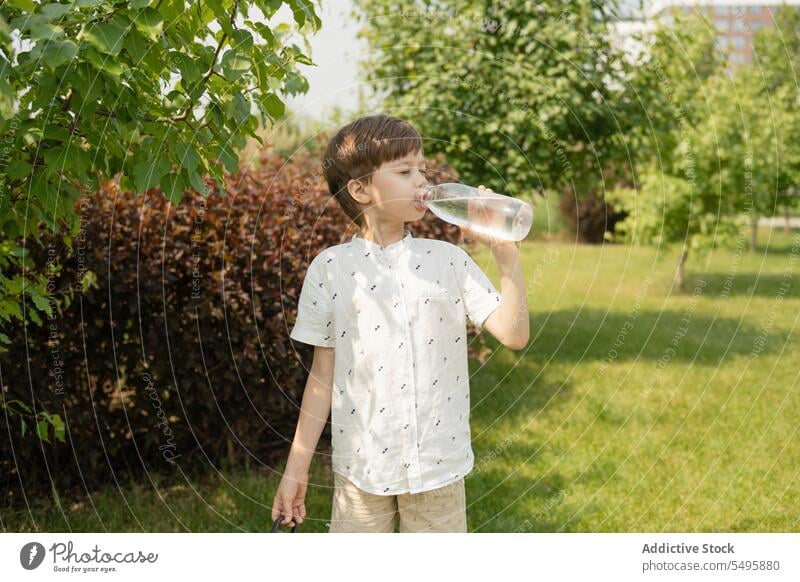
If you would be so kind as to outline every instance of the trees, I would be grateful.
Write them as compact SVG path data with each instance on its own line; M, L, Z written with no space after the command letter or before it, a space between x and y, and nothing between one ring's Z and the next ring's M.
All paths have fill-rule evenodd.
M645 161L637 178L637 189L621 188L608 193L616 208L628 212L628 217L617 225L617 233L626 240L655 245L678 243L682 246L676 270L676 286L683 288L685 265L690 253L728 243L742 234L748 216L751 227L750 247L754 250L759 216L773 216L777 206L795 201L786 195L797 182L800 124L790 72L795 55L781 54L779 47L798 47L800 13L792 9L783 21L791 24L757 34L755 65L727 71L723 68L723 53L715 50L713 28L702 18L677 16L673 25L661 25L652 36L644 64L634 69L630 82L637 95L643 96L650 127L633 125L632 132Z
M221 185L223 169L236 170L238 160L237 151L262 123L280 118L285 110L281 95L303 92L308 88L296 65L312 63L295 39L319 29L320 21L309 0L227 0L186 4L180 0L113 2L82 0L69 4L12 0L0 6L0 134L3 140L0 185L0 324L7 325L29 318L39 324L69 298L50 296L48 282L80 232L80 217L74 207L79 197L97 191L102 179L122 173L121 186L140 193L158 185L171 202L178 203L187 187L207 195L206 173ZM287 23L271 27L266 22L283 4L291 8L297 31ZM0 332L0 351L8 338ZM84 285L91 285L91 273L87 273Z
M697 146L705 165L703 176L722 192L734 194L733 209L750 218L750 251L755 251L759 218L774 216L781 204L789 205L793 200L785 195L797 182L797 169L798 117L794 109L787 109L786 87L780 86L765 95L763 74L756 66L748 66L737 71L733 78L723 84L714 103L714 111L698 132Z
M510 194L553 188L574 190L573 195L602 190L602 168L606 161L619 158L608 150L619 146L619 127L608 104L614 82L622 77L622 64L607 28L618 2L598 3L580 0L566 4L552 0L540 2L499 2L456 0L410 3L401 11L390 0L356 0L370 52L363 66L367 80L374 86L386 110L411 120L426 137L426 151L443 152L468 183L483 183Z
M57 283L64 261L82 241L79 200L97 191L103 181L121 174L120 187L140 193L158 186L171 203L178 204L187 188L208 197L207 173L224 193L223 168L233 172L238 167L237 151L259 126L284 115L282 95L303 92L308 88L296 65L312 63L295 41L295 27L288 24L268 25L265 21L287 4L301 38L318 29L321 23L309 0L227 0L186 4L181 0L111 2L80 0L70 4L11 0L0 5L0 134L2 141L0 184L0 353L8 349L11 325L52 322L69 306L75 291L84 292L94 283L94 272L83 270L76 286L60 290ZM0 403L5 412L20 416L23 434L28 420L40 438L64 440L64 422L54 410L43 408L32 393L27 403L17 399ZM58 355L56 333L45 346ZM53 369L60 370L60 358L53 358Z
M775 18L775 27L762 28L753 36L754 60L752 74L758 76L758 94L763 112L769 111L769 119L776 121L771 124L776 130L776 163L772 168L775 178L775 205L788 217L790 211L800 206L800 146L800 123L797 76L800 69L800 9L794 6L780 5ZM775 119L774 110L780 119Z
M719 143L717 126L729 113L730 80L723 72L724 57L714 46L714 28L701 17L676 15L673 23L658 23L656 29L642 38L648 48L630 70L626 108L636 111L638 102L644 118L627 115L633 120L627 132L639 161L633 167L633 187L614 188L606 195L617 211L625 211L628 216L615 227L618 238L639 244L662 246L677 244L681 247L675 273L675 284L680 289L684 288L684 269L691 251L706 249L730 240L738 234L741 224L738 215L741 211L740 183L735 188L731 135ZM723 151L728 160L723 163Z

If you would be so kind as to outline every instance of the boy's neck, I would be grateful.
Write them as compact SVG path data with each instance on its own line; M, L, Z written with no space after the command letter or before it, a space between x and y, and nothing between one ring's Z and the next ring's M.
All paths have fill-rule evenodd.
M400 241L404 238L405 230L404 222L397 225L381 225L374 227L362 227L360 230L360 236L364 239L375 243L382 246L387 246Z

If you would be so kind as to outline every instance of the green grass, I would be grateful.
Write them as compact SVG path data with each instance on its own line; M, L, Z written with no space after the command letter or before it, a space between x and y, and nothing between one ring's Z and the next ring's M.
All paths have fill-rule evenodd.
M483 366L471 361L473 411L471 416L476 465L467 478L469 530L484 532L539 531L800 531L800 440L797 431L800 408L796 357L800 352L796 319L800 313L800 285L781 288L785 268L797 279L800 259L789 254L793 235L777 230L761 233L758 253L721 250L689 258L687 294L669 290L676 253L660 254L649 248L526 243L523 252L530 302L531 342L525 353L498 348ZM50 499L26 512L6 514L0 525L10 531L269 531L271 499L279 478L271 473L237 470L190 480L178 487L138 484L61 502L62 511ZM316 456L303 531L323 531L330 515L331 472ZM475 257L497 283L497 270L484 252Z
M55 498L32 501L31 510L7 512L0 522L0 531L32 532L37 531L108 532L269 532L271 527L271 505L280 477L270 470L250 470L238 469L227 471L210 469L201 476L183 475L183 483L175 485L175 479L166 480L157 474L149 475L153 482L126 482L120 489L109 488L76 499ZM330 515L333 476L328 466L315 462L310 475L310 493L307 499L308 518L302 526L302 531L323 531Z

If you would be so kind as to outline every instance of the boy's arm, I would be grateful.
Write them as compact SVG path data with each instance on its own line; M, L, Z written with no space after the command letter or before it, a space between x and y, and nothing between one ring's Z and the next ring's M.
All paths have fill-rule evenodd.
M501 291L502 299L498 308L489 315L482 326L495 336L502 344L511 349L518 350L524 349L527 345L529 340L529 318L527 296L523 274L519 259L519 249L513 241L492 245L492 251L497 262L501 277Z
M313 361L304 392L296 431L287 462L285 473L292 475L307 475L320 437L330 413L334 373L335 349L315 346Z

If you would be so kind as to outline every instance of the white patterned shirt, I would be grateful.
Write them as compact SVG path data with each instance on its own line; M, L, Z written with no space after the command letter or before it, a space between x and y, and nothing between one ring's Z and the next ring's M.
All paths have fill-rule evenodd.
M366 492L382 495L423 492L444 486L464 477L474 466L469 420L470 402L466 328L466 316L481 329L486 318L500 305L501 296L483 271L462 248L445 241L413 237L407 229L402 240L385 247L354 234L349 242L330 247L317 254L309 265L300 294L297 319L289 337L306 344L336 348L331 408L332 468Z

